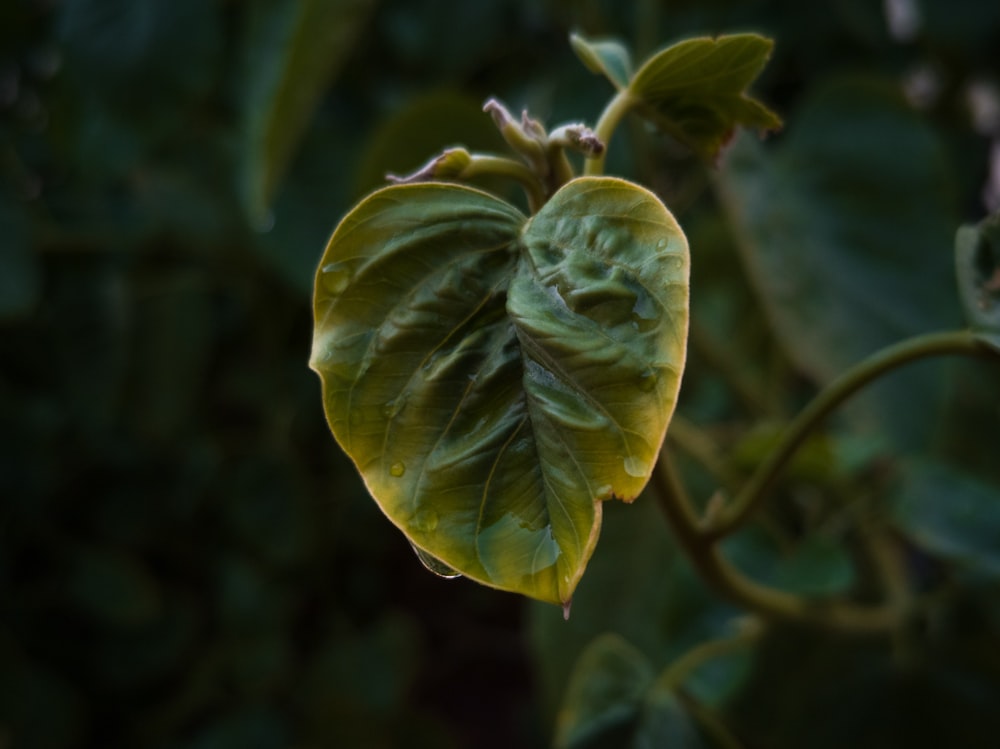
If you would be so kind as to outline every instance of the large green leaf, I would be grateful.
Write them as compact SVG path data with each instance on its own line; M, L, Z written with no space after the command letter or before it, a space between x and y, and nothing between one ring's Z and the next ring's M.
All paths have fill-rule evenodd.
M738 231L749 272L785 352L801 370L819 382L827 382L860 359L907 336L954 327L957 315L950 248L955 220L950 171L939 141L892 87L877 81L845 78L818 87L799 108L794 127L770 153L747 137L734 144L723 166L721 185L726 207ZM887 432L903 447L921 447L943 392L940 370L932 363L896 373L867 391L849 413L859 425Z
M568 602L598 539L602 499L634 499L647 482L674 407L685 357L688 297L687 240L669 212L653 194L631 183L611 178L581 178L568 183L530 221L509 204L479 190L442 183L393 186L374 193L350 212L334 232L317 273L312 367L322 376L325 411L335 437L355 462L375 500L415 546L477 582L552 602Z
M778 116L757 100L746 95L745 91L761 72L770 55L773 41L755 34L737 34L710 38L690 39L669 47L646 61L633 77L628 88L638 110L666 131L704 157L713 158L732 136L738 125L765 131L778 129L782 124Z
M246 133L244 198L251 218L266 225L266 219L273 194L291 159L319 100L356 41L374 5L374 0L303 0L293 3L276 3L259 0L253 4L247 41L248 69L248 87L244 100L244 128Z

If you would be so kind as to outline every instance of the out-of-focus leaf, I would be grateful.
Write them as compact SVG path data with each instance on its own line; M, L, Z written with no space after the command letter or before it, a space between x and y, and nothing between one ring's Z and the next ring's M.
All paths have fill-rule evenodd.
M587 69L594 73L603 74L619 90L626 88L632 78L632 63L628 49L617 40L589 40L578 34L571 34L570 39L572 49Z
M555 745L561 749L597 749L611 746L621 749L656 749L663 747L697 748L704 745L693 720L671 687L654 681L654 672L648 658L616 633L607 633L596 638L581 654L569 680L565 698L557 718Z
M902 338L931 330L954 327L956 306L953 291L940 281L953 273L949 247L955 222L949 169L936 135L909 109L892 87L868 80L841 79L816 89L799 108L794 127L780 146L767 153L750 139L742 139L729 151L720 182L726 205L735 224L749 271L788 357L818 382L827 382L859 359ZM936 407L944 392L938 367L912 366L866 391L847 412L865 427L880 426L905 447L919 446L925 440Z
M777 129L782 125L779 117L756 99L747 96L746 90L758 76L769 58L773 44L770 40L755 34L739 34L708 38L689 39L667 48L646 61L635 74L627 88L638 111L668 133L703 157L713 159L740 125L764 132Z
M618 634L608 633L597 638L583 651L568 682L566 695L557 719L555 745L561 749L577 749L581 747L616 746L624 747L632 745L628 739L634 731L643 698L652 683L654 672L646 657Z
M347 205L354 199L352 187L346 179L331 179L331 175L351 171L357 159L356 144L348 130L330 127L316 127L305 132L299 147L308 157L293 162L273 205L274 226L267 224L257 227L268 231L253 232L252 249L265 261L267 266L292 285L304 298L308 298L314 284L317 259L331 233L330 206ZM317 200L316 195L323 195L323 200Z
M977 225L960 227L955 243L956 267L960 297L968 320L974 329L1000 334L1000 212L985 219Z
M666 747L673 749L702 749L705 745L701 738L694 722L676 695L671 691L655 687L645 697L634 740L631 746L635 749L658 749Z
M674 405L686 352L688 245L673 217L652 193L613 178L583 178L568 183L529 221L508 204L485 193L452 184L399 185L376 192L345 217L331 239L317 275L312 366L321 376L328 420L337 439L357 465L375 499L414 544L475 581L552 602L568 602L596 544L603 499L634 499L648 480Z
M28 241L26 222L22 214L15 209L4 196L0 193L0 232L4 238L0 245L0 323L7 323L29 314L36 306L41 290L41 277L37 260Z
M314 111L316 105L358 39L374 5L374 0L303 0L291 3L280 3L258 0L253 4L246 44L249 61L248 88L243 98L246 141L244 168L244 196L250 217L258 225L266 225L271 201Z
M725 555L736 568L764 583L801 595L823 596L846 592L854 582L854 567L846 545L816 532L809 534L786 549L782 548L761 529L751 528L726 540L723 546Z
M1000 489L981 482L959 470L943 464L915 462L907 465L902 482L893 504L893 515L899 527L922 547L933 553L994 576L1000 576Z
M404 174L410 173L446 146L461 146L470 151L496 152L505 150L505 143L488 115L483 112L483 103L453 91L445 90L416 97L383 121L367 141L358 168L357 191L359 195L384 185L387 173Z

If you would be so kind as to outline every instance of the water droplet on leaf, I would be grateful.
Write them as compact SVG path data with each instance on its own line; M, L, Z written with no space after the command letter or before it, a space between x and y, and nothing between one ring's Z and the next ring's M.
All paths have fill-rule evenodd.
M645 477L649 471L649 467L646 462L635 456L629 456L624 459L624 470L629 476L636 477Z
M390 468L389 473L394 477L402 477L404 474L406 469L404 463L400 462L395 462Z
M411 546L416 554L417 557L426 569L437 576L447 579L452 579L462 577L460 573L432 555L417 546L411 542Z
M324 266L321 270L321 282L325 290L332 295L341 294L348 286L350 279L350 269L343 263L331 263Z
M658 378L655 370L651 368L647 368L641 372L639 376L638 387L640 391L648 393L656 389Z
M632 311L632 320L635 327L642 332L648 331L655 327L657 322L657 309L652 297L648 293L642 292L637 295Z
M413 522L414 527L418 530L424 533L431 533L437 528L439 521L439 515L434 509L426 509L415 516Z

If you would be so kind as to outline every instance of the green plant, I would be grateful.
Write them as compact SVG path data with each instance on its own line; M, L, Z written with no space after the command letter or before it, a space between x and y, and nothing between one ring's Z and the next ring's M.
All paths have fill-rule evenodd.
M680 227L657 196L633 183L600 175L605 147L624 112L636 109L706 157L713 158L738 123L773 129L780 121L743 92L765 62L771 43L756 35L687 41L658 54L633 75L624 49L612 43L591 44L576 36L574 46L589 67L606 74L619 90L594 130L576 123L548 131L525 113L519 122L493 99L486 106L517 159L449 149L420 170L363 200L338 226L323 258L316 283L313 367L322 377L326 410L333 433L358 466L372 494L430 566L567 607L599 535L602 502L613 497L632 501L648 482L675 404L685 360L688 322L688 246ZM512 177L524 188L531 218L502 198L455 183L485 175ZM565 151L582 152L588 175L578 178Z
M844 634L897 634L919 617L920 603L906 567L903 548L882 525L858 517L855 530L883 587L878 597L791 592L754 581L725 555L722 543L758 515L767 493L830 413L871 382L915 360L944 355L995 357L1000 351L1000 217L959 230L956 255L959 283L971 329L915 336L868 356L834 379L777 436L772 436L740 490L725 484L701 507L688 495L664 440L677 400L687 350L689 261L687 237L657 195L631 181L603 176L606 151L625 114L634 113L706 164L716 163L739 125L765 132L781 126L776 114L745 93L767 62L772 43L755 33L687 40L656 53L633 73L628 51L617 42L572 38L573 49L590 70L604 75L617 90L593 129L574 122L549 131L526 113L518 120L494 99L485 104L514 157L448 149L417 171L368 196L350 211L333 233L317 272L314 301L315 327L311 365L322 378L324 404L331 429L386 515L403 531L428 569L562 605L566 611L598 539L604 500L636 498L649 480L679 547L707 584L756 617L733 638L702 645L654 678L638 653L616 636L596 640L577 666L583 674L618 672L602 690L585 681L571 683L556 743L582 747L617 721L613 709L642 703L639 733L666 737L662 723L685 742L696 724L720 746L739 745L715 719L675 696L688 674L707 660L760 638L761 623L803 625ZM679 425L681 446L712 470L715 447L694 425ZM502 193L466 186L484 178L510 178L523 189L528 216ZM749 145L734 160L753 158Z

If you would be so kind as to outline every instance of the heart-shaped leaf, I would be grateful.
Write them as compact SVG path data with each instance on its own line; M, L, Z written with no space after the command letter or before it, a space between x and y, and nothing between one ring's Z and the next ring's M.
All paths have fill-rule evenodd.
M730 139L738 125L763 131L777 130L781 125L780 118L760 102L746 95L745 91L761 72L771 53L774 42L756 34L739 34L708 38L699 38L683 41L664 50L646 61L632 79L628 87L636 108L659 127L705 158L713 159Z
M578 34L572 34L570 38L571 45L577 56L590 72L602 74L619 90L626 88L632 77L632 66L631 59L628 49L618 41L609 39L605 40L588 40Z
M566 184L531 220L497 197L463 186L439 183L396 185L371 194L345 217L332 236L317 273L312 367L321 375L326 414L335 437L356 464L376 501L414 546L475 581L552 602L568 602L597 541L603 499L634 499L647 482L675 404L685 358L688 308L688 253L686 239L670 213L650 191L614 178L581 178Z
M976 225L960 227L956 237L956 266L960 296L968 319L974 329L996 333L1000 332L1000 213L996 213Z

